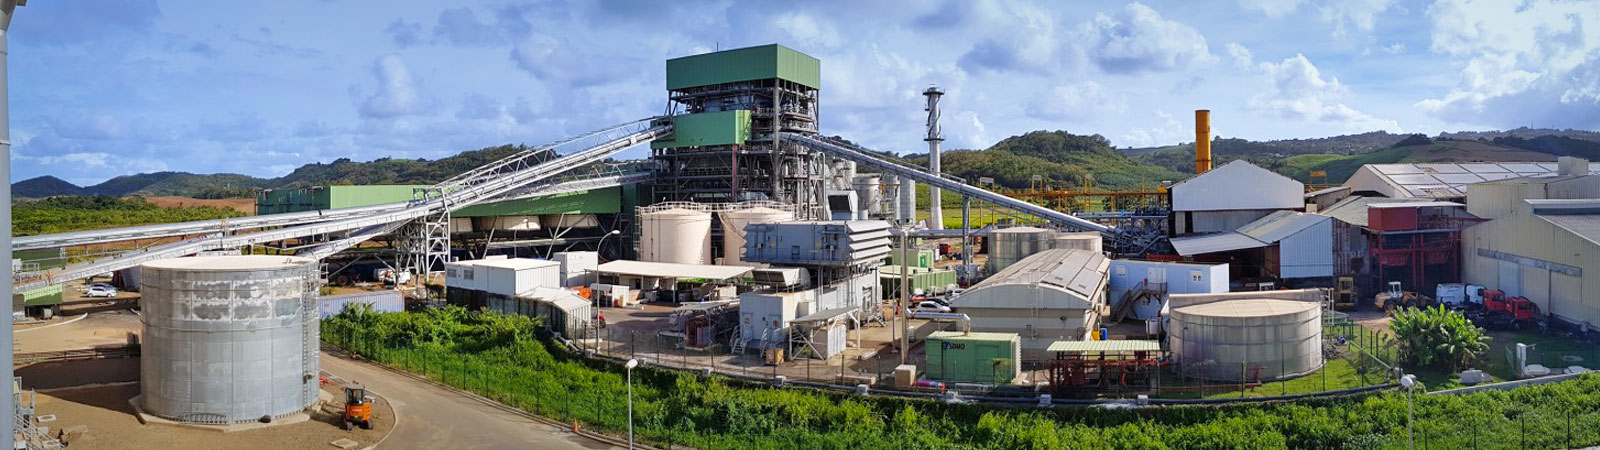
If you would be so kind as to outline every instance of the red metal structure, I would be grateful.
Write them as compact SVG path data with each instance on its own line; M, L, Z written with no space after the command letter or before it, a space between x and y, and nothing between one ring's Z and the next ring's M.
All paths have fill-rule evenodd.
M1105 391L1148 391L1157 388L1155 384L1157 371L1168 363L1160 358L1161 350L1148 351L1055 351L1056 359L1048 361L1050 386L1053 395L1066 395Z
M1461 230L1483 220L1467 214L1459 204L1444 202L1417 202L1413 203L1383 203L1369 205L1368 227L1371 231L1368 240L1374 282L1400 281L1406 290L1428 293L1436 284L1459 282L1461 274Z

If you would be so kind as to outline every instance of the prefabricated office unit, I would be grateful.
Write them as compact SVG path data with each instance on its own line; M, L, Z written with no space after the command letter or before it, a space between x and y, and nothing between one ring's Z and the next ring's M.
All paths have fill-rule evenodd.
M1190 377L1233 382L1293 378L1316 370L1323 366L1321 307L1325 295L1318 289L1205 294L1178 294L1170 297L1171 316L1168 325L1168 347L1181 372Z
M1044 349L1056 340L1081 340L1086 338L1090 330L1097 328L1106 302L1109 260L1102 253L1073 249L1051 249L1029 256L970 288L951 303L957 310L970 316L972 331L1020 334L1025 355L1031 359L1043 356Z
M1194 233L1220 232L1231 231L1275 211L1286 210L1304 210L1304 184L1241 160L1236 160L1184 181L1172 185L1169 190L1171 197L1173 215L1171 236L1179 236Z
M559 261L517 258L499 258L446 263L446 285L451 289L462 289L480 291L490 294L513 297L529 291L536 287L562 287Z
M1213 293L1229 292L1229 264L1212 264L1132 260L1111 260L1107 299L1116 307L1130 291L1140 289L1162 292L1168 294ZM1131 316L1140 319L1153 319L1160 315L1166 300L1162 295L1160 301L1141 302L1132 306Z
M898 246L893 246L886 261L886 265L908 265L915 268L929 268L933 266L933 262L937 260L937 254L935 250L923 248L913 248L909 249L905 252L908 263L902 263L900 260L902 252Z
M955 272L951 270L939 270L915 267L903 268L903 266L881 266L879 270L879 277L884 298L901 298L900 288L903 269L910 272L904 274L913 292L920 290L926 293L936 293L944 291L948 286L957 284L957 277Z
M740 338L752 347L758 347L764 339L770 348L780 343L786 343L789 336L789 328L793 319L809 314L810 305L815 301L816 290L802 290L789 292L748 292L739 295L739 316ZM802 312L802 305L808 310Z
M1013 333L987 333L979 332L967 333L952 331L938 331L930 334L924 343L926 378L948 382L969 382L991 384L1010 384L1021 372L1022 348L1020 335Z
M599 263L599 257L598 252L588 251L580 251L576 252L557 252L552 255L553 260L559 263L561 287L574 287L585 286L597 282L597 271Z
M185 422L227 424L281 417L299 412L315 403L318 394L319 364L318 264L311 258L256 255L252 256L199 256L155 261L142 265L142 320L141 394L137 400L145 412L167 419Z

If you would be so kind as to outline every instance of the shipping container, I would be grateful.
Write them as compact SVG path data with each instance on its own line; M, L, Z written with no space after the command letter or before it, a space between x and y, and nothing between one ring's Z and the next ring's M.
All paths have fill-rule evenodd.
M1378 231L1405 231L1418 229L1418 209L1414 207L1404 207L1402 203L1369 205L1368 218L1368 228Z
M992 384L1009 384L1021 371L1021 346L1020 335L1013 333L965 333L949 331L941 331L930 334L924 343L927 378L949 382L970 382Z

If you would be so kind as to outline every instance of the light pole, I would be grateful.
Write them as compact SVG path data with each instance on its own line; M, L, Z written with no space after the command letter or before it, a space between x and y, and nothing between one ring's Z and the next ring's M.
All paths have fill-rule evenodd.
M1400 377L1400 382L1402 389L1406 391L1407 395L1408 413L1407 419L1408 449L1414 449L1413 416L1413 392L1418 386L1415 375L1407 374Z
M17 268L12 266L12 230L10 173L11 149L9 129L9 108L6 76L7 72L7 43L9 36L9 28L14 10L19 4L19 0L0 0L0 179L4 180L0 189L0 259L6 267L6 272L14 274ZM13 344L12 332L0 333L0 348L6 349L0 361L7 373L5 379L10 380L14 376L12 348ZM15 408L9 404L0 408L0 435L9 440L14 436L14 418ZM8 282L0 291L0 297L11 298L13 294L12 285Z
M621 234L620 230L611 230L610 232L600 238L596 245L596 249L597 255L603 248L603 244L606 238L615 235L619 235Z
M631 376L631 371L640 364L637 359L629 359L625 365L626 370L628 398L627 402L628 406L628 442L630 450L634 449L633 414L633 402Z

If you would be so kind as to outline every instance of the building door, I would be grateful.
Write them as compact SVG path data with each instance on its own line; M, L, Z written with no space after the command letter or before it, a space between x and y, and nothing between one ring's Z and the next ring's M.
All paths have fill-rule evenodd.
M1521 295L1522 291L1521 287L1522 273L1521 266L1515 262L1505 261L1498 261L1499 274L1498 281L1499 285L1488 287L1491 289L1497 289L1503 291L1509 296Z

